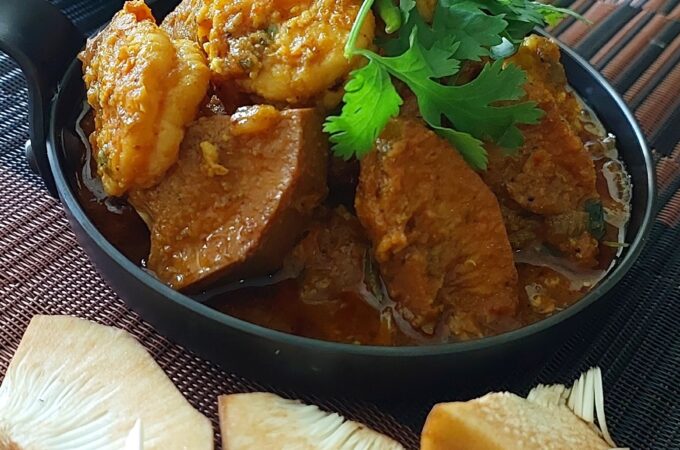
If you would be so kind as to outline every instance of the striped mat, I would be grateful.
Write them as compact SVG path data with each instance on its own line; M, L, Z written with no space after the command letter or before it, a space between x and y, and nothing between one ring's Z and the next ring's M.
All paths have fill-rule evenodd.
M604 74L622 95L634 112L652 147L661 155L669 155L680 150L680 0L658 0L623 2L616 1L608 2L585 0L561 0L556 4L575 10L593 23L588 24L570 17L549 31L590 61L593 66Z

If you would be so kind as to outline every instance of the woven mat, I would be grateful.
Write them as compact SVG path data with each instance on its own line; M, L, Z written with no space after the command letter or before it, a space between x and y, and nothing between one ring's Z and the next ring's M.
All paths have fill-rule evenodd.
M611 294L618 300L615 308L584 323L574 335L564 337L564 342L544 365L530 371L517 367L502 386L483 386L479 389L509 389L523 395L536 382L568 382L591 365L600 365L604 372L609 425L617 441L638 449L680 449L680 251L680 119L680 0L659 0L623 2L563 1L595 23L590 27L568 20L552 31L592 61L624 95L634 110L655 151L660 195L658 213L649 242L637 264ZM216 398L218 394L259 390L270 390L310 401L363 422L398 439L409 448L417 448L419 430L432 402L468 398L477 392L452 392L448 398L424 399L418 403L398 401L399 392L391 404L374 404L337 398L310 398L302 393L282 392L273 386L260 386L239 376L225 372L160 336L115 295L93 268L71 232L59 203L47 195L39 179L29 171L23 158L23 146L28 137L26 88L18 67L7 57L0 53L0 374L4 372L30 318L35 314L71 314L128 330L144 344L192 404L213 420L217 431ZM122 1L54 0L86 33L101 25L120 5Z

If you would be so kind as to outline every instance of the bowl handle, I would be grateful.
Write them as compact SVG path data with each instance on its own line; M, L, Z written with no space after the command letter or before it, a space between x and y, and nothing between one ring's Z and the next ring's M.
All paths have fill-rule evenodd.
M84 44L85 40L80 31L54 6L46 0L0 0L0 49L14 59L23 71L28 88L30 140L26 147L26 157L32 170L40 175L50 193L56 197L57 193L53 176L50 169L47 153L47 134L50 121L50 111L51 101L57 92L59 83L68 67Z

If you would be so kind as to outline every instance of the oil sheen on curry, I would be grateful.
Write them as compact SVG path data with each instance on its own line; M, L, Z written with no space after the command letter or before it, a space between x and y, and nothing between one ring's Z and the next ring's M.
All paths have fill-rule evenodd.
M404 101L400 111L386 123L370 151L358 158L334 157L323 126L325 117L338 110L344 84L351 71L366 63L359 58L347 58L342 51L362 2L353 0L263 1L185 0L158 26L143 1L129 2L81 54L88 103L73 127L81 137L82 159L77 181L81 203L105 236L126 255L169 286L230 315L277 330L318 339L372 345L414 345L466 340L502 333L545 318L577 302L604 277L623 247L631 193L629 178L617 154L615 140L568 86L557 45L544 37L528 36L502 64L514 64L525 72L523 101L531 101L544 112L536 123L519 125L523 143L512 151L491 140L483 142L489 159L485 171L472 167L451 142L436 134L423 118L414 95L399 84ZM367 48L382 29L381 21L370 13L361 27L357 45ZM465 77L475 77L483 62L464 64Z

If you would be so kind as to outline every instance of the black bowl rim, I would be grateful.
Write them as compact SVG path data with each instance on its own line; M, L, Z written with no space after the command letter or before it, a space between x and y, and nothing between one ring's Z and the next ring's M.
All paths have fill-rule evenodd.
M591 75L594 82L602 86L626 117L627 124L632 127L645 162L647 189L649 197L639 231L625 254L598 285L575 304L545 319L502 334L466 341L427 345L393 346L358 345L328 341L295 335L257 325L225 314L172 289L130 261L105 238L85 213L62 170L61 160L63 156L59 151L58 130L56 126L56 116L60 98L59 92L52 103L50 126L47 145L50 165L62 201L84 230L105 253L138 281L147 285L167 299L207 319L248 334L290 346L370 357L418 357L441 356L477 351L519 340L531 335L541 333L549 328L574 316L588 307L605 294L622 279L638 257L651 227L653 210L656 193L655 175L652 157L643 134L630 110L620 96L602 75L577 53L562 43L556 40L562 52L566 54ZM75 76L80 77L80 63L75 59L62 79L62 85ZM547 32L540 33L549 36Z

